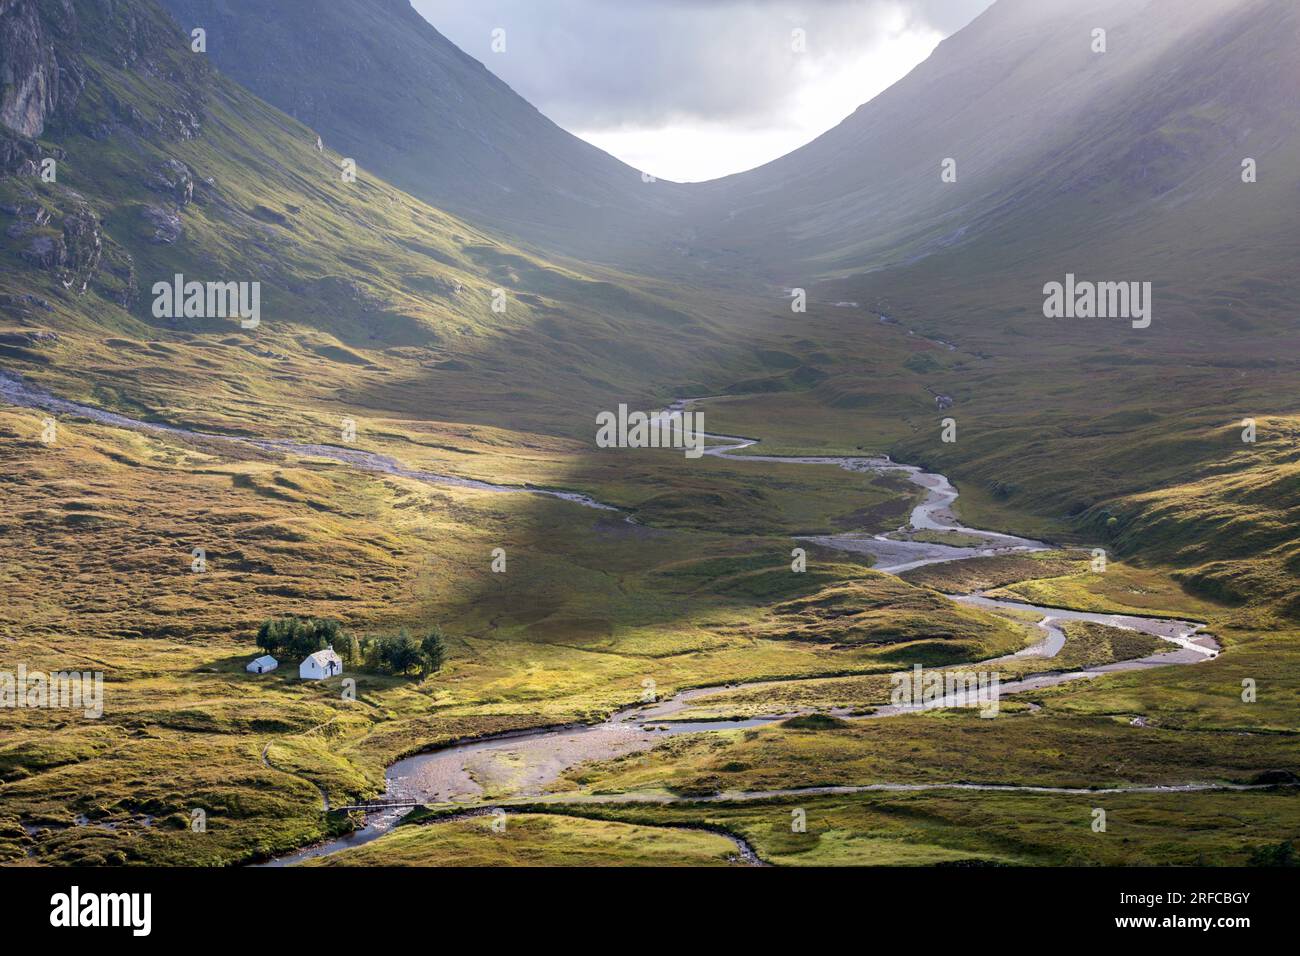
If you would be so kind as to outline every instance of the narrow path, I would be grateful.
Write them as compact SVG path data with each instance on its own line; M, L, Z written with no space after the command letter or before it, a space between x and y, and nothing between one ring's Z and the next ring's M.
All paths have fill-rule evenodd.
M587 495L568 491L528 486L503 485L411 468L386 455L348 447L281 440L265 440L196 431L166 424L147 422L57 398L30 384L13 374L0 371L0 402L90 420L107 426L192 440L247 447L277 454L324 458L352 466L364 471L408 478L426 483L459 487L496 493L525 494L553 497L586 507L606 511L621 511L616 507L599 502Z
M312 784L321 795L323 812L327 813L332 812L328 793L325 788L303 776L274 766L269 762L269 747L276 741L270 741L263 748L261 752L261 761L266 768L293 776Z

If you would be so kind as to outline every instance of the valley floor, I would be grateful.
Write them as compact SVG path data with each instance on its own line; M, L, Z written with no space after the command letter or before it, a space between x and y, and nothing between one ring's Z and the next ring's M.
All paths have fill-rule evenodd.
M63 407L59 442L40 443L40 409L0 409L13 502L6 524L4 656L46 670L94 666L107 674L105 717L81 722L52 711L15 710L15 731L0 749L0 850L11 863L228 863L279 855L351 825L333 806L404 787L437 809L389 832L396 813L373 820L329 862L728 863L1247 863L1296 838L1300 815L1294 780L1294 635L1239 628L1232 610L1189 595L1157 570L1114 562L1097 574L1089 552L1052 549L1027 540L959 541L963 557L887 575L870 569L871 548L835 549L938 515L942 534L969 536L926 482L896 468L781 461L720 444L693 470L666 453L630 453L618 463L580 464L588 453L556 443L543 452L523 436L476 451L501 484L576 488L627 513L427 477L447 470L410 425L371 447L412 467L371 469L313 446L237 442L126 424ZM357 702L342 700L336 680L310 686L283 672L257 677L243 672L256 622L274 612L331 615L359 630L436 620L456 637L447 669L424 681L357 674ZM977 670L992 659L1012 691L992 721L961 707L858 720L889 702L890 675L916 666ZM721 518L698 526L664 497L698 503L704 482ZM559 724L573 730L451 747L459 742ZM888 542L934 558L936 544L910 533ZM193 575L188 558L193 543L205 544L211 570ZM649 689L675 706L629 710ZM507 574L489 570L493 547L510 554ZM789 555L803 542L809 569L793 574ZM1241 699L1245 676L1263 685L1257 702ZM1093 611L1043 622L1054 606ZM944 594L977 592L991 600L955 603ZM1125 664L1171 650L1150 670ZM1213 643L1177 619L1206 623ZM207 817L202 833L188 825L196 807ZM1092 829L1096 809L1108 812L1105 832ZM509 811L465 816L466 807Z

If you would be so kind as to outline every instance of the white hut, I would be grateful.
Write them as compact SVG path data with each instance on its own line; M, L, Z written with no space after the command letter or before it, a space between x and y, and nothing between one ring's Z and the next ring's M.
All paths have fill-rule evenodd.
M246 670L251 673L260 674L267 673L278 668L278 661L273 657L269 655L264 655L252 661L246 665Z
M313 653L302 661L299 668L300 678L306 680L321 680L342 674L343 668L341 660L331 647L325 650Z

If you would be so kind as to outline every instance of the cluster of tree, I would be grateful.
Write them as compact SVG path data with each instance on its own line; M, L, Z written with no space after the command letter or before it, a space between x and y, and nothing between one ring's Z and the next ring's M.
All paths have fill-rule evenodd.
M337 621L326 619L299 618L293 616L266 620L260 627L256 639L257 646L270 655L292 660L300 660L317 651L332 647L346 665L357 665L361 659L360 645L355 636L344 630Z
M1252 854L1249 863L1254 866L1275 867L1300 867L1300 856L1296 852L1294 845L1289 840L1280 843L1257 848Z
M446 658L446 644L444 634L435 626L424 638L418 641L404 628L395 635L368 639L362 643L362 655L366 669L405 675L414 670L426 675L440 670Z
M265 653L292 661L298 661L317 651L332 646L347 668L407 675L414 670L425 676L441 669L447 656L445 636L439 628L433 627L424 638L418 641L404 628L395 635L367 638L360 641L334 620L301 618L290 616L266 620L257 632L256 643Z

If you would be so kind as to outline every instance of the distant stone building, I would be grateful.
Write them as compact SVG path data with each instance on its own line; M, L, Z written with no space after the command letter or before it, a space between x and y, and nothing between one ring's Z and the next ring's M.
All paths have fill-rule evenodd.
M331 646L330 648L313 653L301 662L299 670L300 678L306 680L321 680L342 674L343 670L342 662Z

